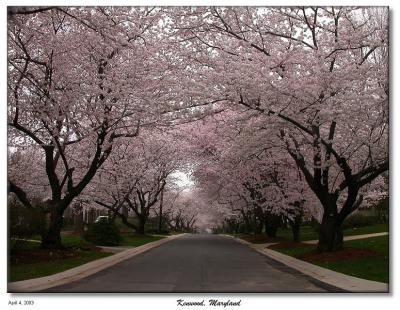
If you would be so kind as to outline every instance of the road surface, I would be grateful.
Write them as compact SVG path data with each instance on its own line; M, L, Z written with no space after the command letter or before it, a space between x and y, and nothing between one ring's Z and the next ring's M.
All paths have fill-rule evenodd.
M336 290L271 259L228 237L206 234L201 235L186 235L99 272L83 279L46 290L46 292L219 292L223 293L242 292L321 292L334 291Z

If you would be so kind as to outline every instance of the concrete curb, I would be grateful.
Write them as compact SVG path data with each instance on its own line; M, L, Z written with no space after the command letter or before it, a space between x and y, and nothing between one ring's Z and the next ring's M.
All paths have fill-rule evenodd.
M278 252L267 248L259 244L257 245L248 242L244 240L227 235L226 236L232 238L238 242L248 246L260 253L299 271L304 274L324 283L352 293L389 293L389 288L388 284L374 281L367 280L347 275L327 269L309 263Z
M98 272L130 258L145 252L186 234L180 234L167 237L141 246L126 250L108 257L96 260L79 266L56 274L44 277L27 280L8 283L8 293L37 292L53 287L61 285L78 280Z

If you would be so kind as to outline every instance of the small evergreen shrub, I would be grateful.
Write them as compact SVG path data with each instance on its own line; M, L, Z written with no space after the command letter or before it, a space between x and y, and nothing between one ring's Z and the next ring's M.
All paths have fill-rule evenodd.
M44 231L46 227L46 223L45 216L42 210L35 208L28 208L21 206L14 205L9 207L9 230L11 238L16 238L27 239L35 235L41 235Z
M26 244L25 239L30 239L35 236L43 234L46 228L46 222L45 215L42 210L35 208L28 208L15 204L13 205L9 205L9 237L10 239L9 248L12 252L23 248Z
M87 231L84 236L86 240L93 243L97 245L110 246L116 246L120 244L122 238L120 232L119 228L117 227L113 221L105 220L100 221L92 224Z

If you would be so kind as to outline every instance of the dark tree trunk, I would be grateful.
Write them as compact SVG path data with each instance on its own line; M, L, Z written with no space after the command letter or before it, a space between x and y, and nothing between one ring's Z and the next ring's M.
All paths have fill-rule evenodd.
M276 237L278 226L266 225L266 232L267 236L273 238L271 237Z
M50 215L50 220L47 229L42 236L41 247L47 249L59 249L63 248L61 241L61 231L63 223L63 215L64 209L60 202L59 206L55 206L51 208Z
M162 224L163 208L163 196L164 190L162 190L160 196L159 212L158 227L158 233L162 233Z
M323 218L320 227L318 249L321 252L329 252L339 250L343 248L343 235L342 230L341 223L338 218L337 214L326 212L324 212Z
M143 235L145 234L145 225L146 219L143 217L138 217L139 221L138 226L137 233Z
M261 234L264 225L263 218L263 211L261 207L257 206L254 209L254 233L257 234Z
M259 221L255 221L255 228L254 230L255 234L261 234L262 232L263 226L264 226L262 221L261 220Z
M300 242L300 230L301 220L301 216L296 216L293 221L290 221L290 225L292 230L293 240L295 242Z
M267 214L264 219L265 226L265 230L268 237L276 237L276 234L279 227L280 226L280 222L281 220L279 216L271 214Z
M235 222L234 230L235 234L238 234L240 230L240 226L239 222Z
M123 207L122 205L122 214L127 220L129 217L129 212L128 208L124 205Z
M244 233L251 233L252 229L251 231L251 225L249 220L247 216L243 215L244 229Z

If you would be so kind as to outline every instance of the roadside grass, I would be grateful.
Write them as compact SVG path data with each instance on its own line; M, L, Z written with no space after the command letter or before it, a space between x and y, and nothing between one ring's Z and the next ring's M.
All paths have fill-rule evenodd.
M66 248L65 250L53 251L45 250L40 248L40 242L22 241L18 241L18 246L10 253L9 270L8 278L10 282L19 281L52 275L81 265L92 261L112 255L113 253L102 252L93 244L87 241L81 236L68 233L62 233L62 243ZM128 246L135 247L164 238L164 236L138 235L131 233L123 233L120 246ZM30 239L39 241L41 237L35 236ZM10 241L10 243L15 243L15 241Z
M366 234L377 233L382 232L386 232L390 229L387 224L376 224L357 228L350 228L343 230L344 236L348 236ZM300 227L300 241L318 240L318 234L315 227L305 225ZM277 233L277 237L282 237L291 240L292 238L292 232L290 228L280 228Z
M81 236L80 235L68 234L61 234L61 236L62 244L66 247L86 248L89 248L94 246L92 243L86 240Z
M319 256L316 250L315 246L303 247L302 246L286 248L271 248L274 250L290 256L305 260L310 262L308 258L313 257L312 263L325 268L349 275L374 281L388 283L389 279L389 236L380 236L371 238L348 241L344 241L344 249L341 251L334 252L329 255L320 255L319 259L314 259ZM358 251L365 251L366 254L375 254L373 255L362 255L358 257L349 258L347 254Z
M130 233L131 234L124 233L126 234L122 234L122 240L120 246L128 246L135 247L143 245L147 243L159 240L165 238L164 236L141 235L137 235Z
M277 232L277 237L273 238L269 238L265 233L255 235L253 234L227 234L235 237L240 238L246 241L257 244L263 243L274 242L279 242L285 240L292 241L292 232L290 228L280 228ZM343 230L344 236L348 236L368 234L384 232L388 232L389 228L387 224L375 224L370 226L355 228L350 228ZM315 228L309 225L305 225L300 227L300 240L303 241L318 240L318 234Z
M350 228L343 231L344 235L344 236L348 236L366 234L370 234L374 233L387 232L389 231L389 227L388 224L376 224L374 225L356 228Z
M12 262L9 266L9 282L19 281L41 277L47 276L61 272L81 265L89 262L95 260L106 257L112 255L112 253L101 252L97 251L82 251L75 257L46 260L39 262L30 263L12 264Z

